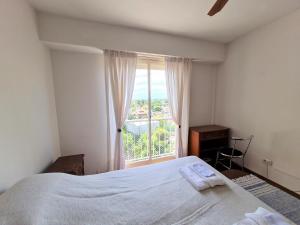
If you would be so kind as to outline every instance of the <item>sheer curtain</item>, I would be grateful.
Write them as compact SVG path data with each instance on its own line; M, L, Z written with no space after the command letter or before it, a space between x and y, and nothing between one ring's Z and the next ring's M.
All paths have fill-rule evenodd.
M137 56L135 53L129 53L118 51L106 50L104 51L105 73L107 104L108 126L108 150L107 154L108 160L108 170L117 170L125 168L125 160L122 139L122 128L129 112L134 86L136 72Z
M189 107L190 85L191 66L192 64L191 59L184 58L170 57L165 58L167 92L171 115L172 119L177 124L176 133L176 147L177 157L183 157L187 155L188 147L188 138L189 116Z

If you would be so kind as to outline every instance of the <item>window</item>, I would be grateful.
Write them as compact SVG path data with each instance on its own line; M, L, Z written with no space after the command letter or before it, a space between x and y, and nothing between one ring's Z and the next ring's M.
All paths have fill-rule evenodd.
M128 161L132 161L149 160L166 156L175 155L175 125L171 119L168 103L167 96L166 81L165 77L164 64L163 60L152 60L139 58L138 63L138 67L136 73L135 85L129 114L122 132L126 159Z

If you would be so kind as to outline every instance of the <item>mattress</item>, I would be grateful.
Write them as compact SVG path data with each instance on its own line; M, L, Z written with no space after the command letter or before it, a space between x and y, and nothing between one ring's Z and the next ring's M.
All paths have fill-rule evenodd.
M225 179L226 185L213 188L198 192L179 174L179 168L188 164L203 161L196 157L183 158L143 167L110 172L101 174L84 176L76 176L58 173L34 175L19 182L0 197L0 225L7 225L137 225L165 225L170 224L177 225L230 225L244 218L245 212L253 212L260 206L273 211L268 206L212 168L217 173Z

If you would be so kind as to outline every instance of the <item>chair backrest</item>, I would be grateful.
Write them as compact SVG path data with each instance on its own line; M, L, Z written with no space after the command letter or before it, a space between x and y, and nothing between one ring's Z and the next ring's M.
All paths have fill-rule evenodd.
M243 155L244 156L245 156L250 146L252 140L254 136L252 135L248 136L250 137L232 137L231 139L233 142L233 153L234 151L234 150L238 150L242 151ZM243 143L245 144L243 150L241 149L237 149L237 146L240 144L238 143Z

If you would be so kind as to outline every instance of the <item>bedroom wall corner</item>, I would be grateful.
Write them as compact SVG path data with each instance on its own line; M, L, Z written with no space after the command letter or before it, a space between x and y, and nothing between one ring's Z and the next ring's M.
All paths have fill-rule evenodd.
M107 165L107 124L106 99L104 73L104 59L102 54L60 50L51 50L51 55L53 64L54 84L60 141L61 155L85 154L85 170L86 174L93 174L106 171Z
M300 9L291 14L253 31L241 37L229 44L224 62L219 66L217 75L216 122L232 129L233 135L242 136L253 134L254 139L246 159L246 167L262 175L267 177L267 168L262 159L267 158L273 160L273 165L269 167L268 178L296 192L300 192L300 178L299 174L300 166L299 162L300 156L299 148L300 144L300 123L299 119L300 109L299 97L300 93L299 61L300 55L300 28L298 24L300 17Z

